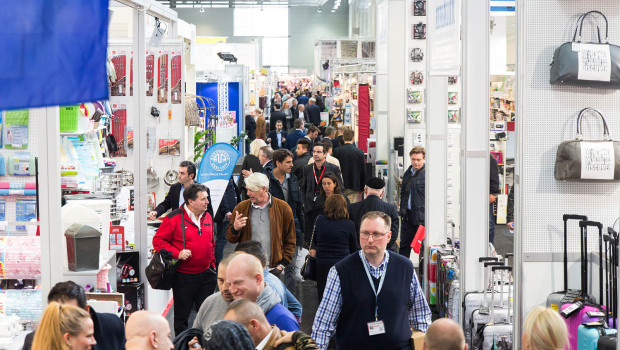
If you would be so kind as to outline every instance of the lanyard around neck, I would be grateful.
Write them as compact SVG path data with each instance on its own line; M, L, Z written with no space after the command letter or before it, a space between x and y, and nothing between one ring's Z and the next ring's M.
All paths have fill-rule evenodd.
M382 288L386 274L387 270L387 263L384 269L383 273L379 281L379 284L378 289L376 289L371 275L369 271L368 267L364 261L362 261L363 265L372 289L375 295L375 321L378 321L378 295L380 292Z
M313 171L316 184L315 189L315 195L318 191L319 187L319 185L323 177L326 167L326 165L324 161L323 168L323 169L318 179L317 180L316 171L316 166L313 165Z

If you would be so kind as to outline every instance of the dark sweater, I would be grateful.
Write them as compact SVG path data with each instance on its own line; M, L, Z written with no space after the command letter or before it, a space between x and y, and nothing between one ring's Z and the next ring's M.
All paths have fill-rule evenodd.
M354 222L348 219L332 220L323 215L317 217L315 232L312 243L317 252L316 255L317 263L324 265L333 265L352 253L358 250L358 246Z

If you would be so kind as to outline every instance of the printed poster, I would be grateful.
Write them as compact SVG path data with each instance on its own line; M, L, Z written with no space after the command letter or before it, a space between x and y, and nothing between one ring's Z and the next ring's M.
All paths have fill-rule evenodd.
M178 139L159 139L159 143L158 147L159 151L159 155L168 155L175 156L180 155L180 140Z
M11 111L6 111L5 114L4 128L3 135L5 148L10 149L24 149L28 147L28 130L29 114L28 110L15 110Z

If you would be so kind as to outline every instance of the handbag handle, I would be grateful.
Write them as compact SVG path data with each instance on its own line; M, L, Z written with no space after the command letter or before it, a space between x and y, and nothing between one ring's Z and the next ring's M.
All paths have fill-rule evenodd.
M183 245L183 249L186 249L185 234L185 230L184 219L185 209L182 208L183 212L181 213L182 229Z
M581 31L580 34L578 41L577 39L577 34L583 24L583 20L586 15L587 14L581 14L578 19L576 24L572 41L575 42L581 42ZM597 31L599 42L600 44L601 42L600 27L599 27L597 22Z
M582 119L583 115L587 112L595 112L602 120L604 129L603 132L603 138L606 140L611 141L611 138L609 134L609 130L608 125L604 117L601 112L596 109L591 107L587 107L580 111L579 115L577 119L577 131L576 140L583 140L582 129Z
M581 17L581 21L579 27L579 36L577 42L581 42L583 23L588 16L595 14L599 14L605 21L605 43L609 44L608 43L609 26L608 21L606 17L602 12L598 11L590 11L586 13ZM600 29L599 31L599 43L603 43L601 41L600 33ZM597 27L598 29L598 24Z
M309 247L310 247L311 250L312 248L313 243L313 238L315 233L316 225L317 220L318 222L318 217L317 217L314 224L312 233Z

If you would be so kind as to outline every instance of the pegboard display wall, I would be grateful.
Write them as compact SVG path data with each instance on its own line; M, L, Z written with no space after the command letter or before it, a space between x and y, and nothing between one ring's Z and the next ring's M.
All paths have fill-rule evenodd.
M146 79L147 133L146 137L148 158L144 161L154 169L157 176L157 182L152 181L148 184L158 183L157 187L148 187L148 194L155 193L155 206L164 200L169 188L163 181L165 175L168 170L178 170L178 164L185 159L191 159L193 155L186 155L184 144L188 141L194 140L184 140L185 122L185 114L183 64L184 60L181 42L176 40L164 40L161 46L156 48L149 47L145 56L147 63L145 78L135 77L131 70L131 62L136 70L136 59L130 44L120 43L111 43L109 49L113 55L112 51L127 54L124 77L130 77L127 81L126 93L115 93L113 89L110 100L113 110L115 104L119 109L126 108L126 125L123 136L127 139L133 133L135 121L138 111L138 99L133 92L131 86L137 84L137 79ZM124 169L133 172L134 167L133 148L133 142L128 142L126 156L116 156L117 170ZM150 111L153 106L159 113L158 117L153 116ZM113 120L112 125L113 133L115 125ZM179 140L176 144L171 140ZM160 153L160 140L162 148Z
M595 107L606 116L613 139L620 140L620 91L550 85L550 64L553 59L554 50L565 42L570 41L579 15L592 10L602 11L609 20L609 43L620 44L620 2L604 0L579 1L573 0L525 0L523 4L523 26L519 27L522 53L519 70L522 81L519 92L518 118L522 118L521 131L521 192L522 222L516 222L521 228L524 256L534 253L562 253L563 214L586 214L590 220L599 221L605 226L611 226L620 213L620 183L562 182L554 179L554 165L557 147L561 142L575 138L577 114L585 107ZM601 123L593 116L589 116L584 122L584 139L599 139L602 135ZM569 252L579 252L578 228L574 222L568 238ZM598 232L589 230L589 250L598 250ZM584 27L584 41L589 41L596 26L587 21Z
M45 124L46 112L45 108L39 108L37 109L28 109L28 142L27 147L18 149L7 147L8 142L5 137L2 138L2 148L0 148L0 153L4 159L4 165L6 169L5 175L0 177L0 182L8 182L16 189L27 183L36 183L36 176L17 176L9 174L9 159L19 152L27 152L34 157L39 157L39 146L40 132L45 130L40 126ZM18 229L16 223L16 203L21 200L37 201L35 196L8 195L10 196L0 196L0 201L6 202L5 211L5 217L2 221L8 222L8 225L0 227L0 236L7 235L23 235L28 234L33 236L36 231L36 226L21 227ZM0 111L2 117L3 137L5 135L6 111ZM40 174L41 178L46 174Z

